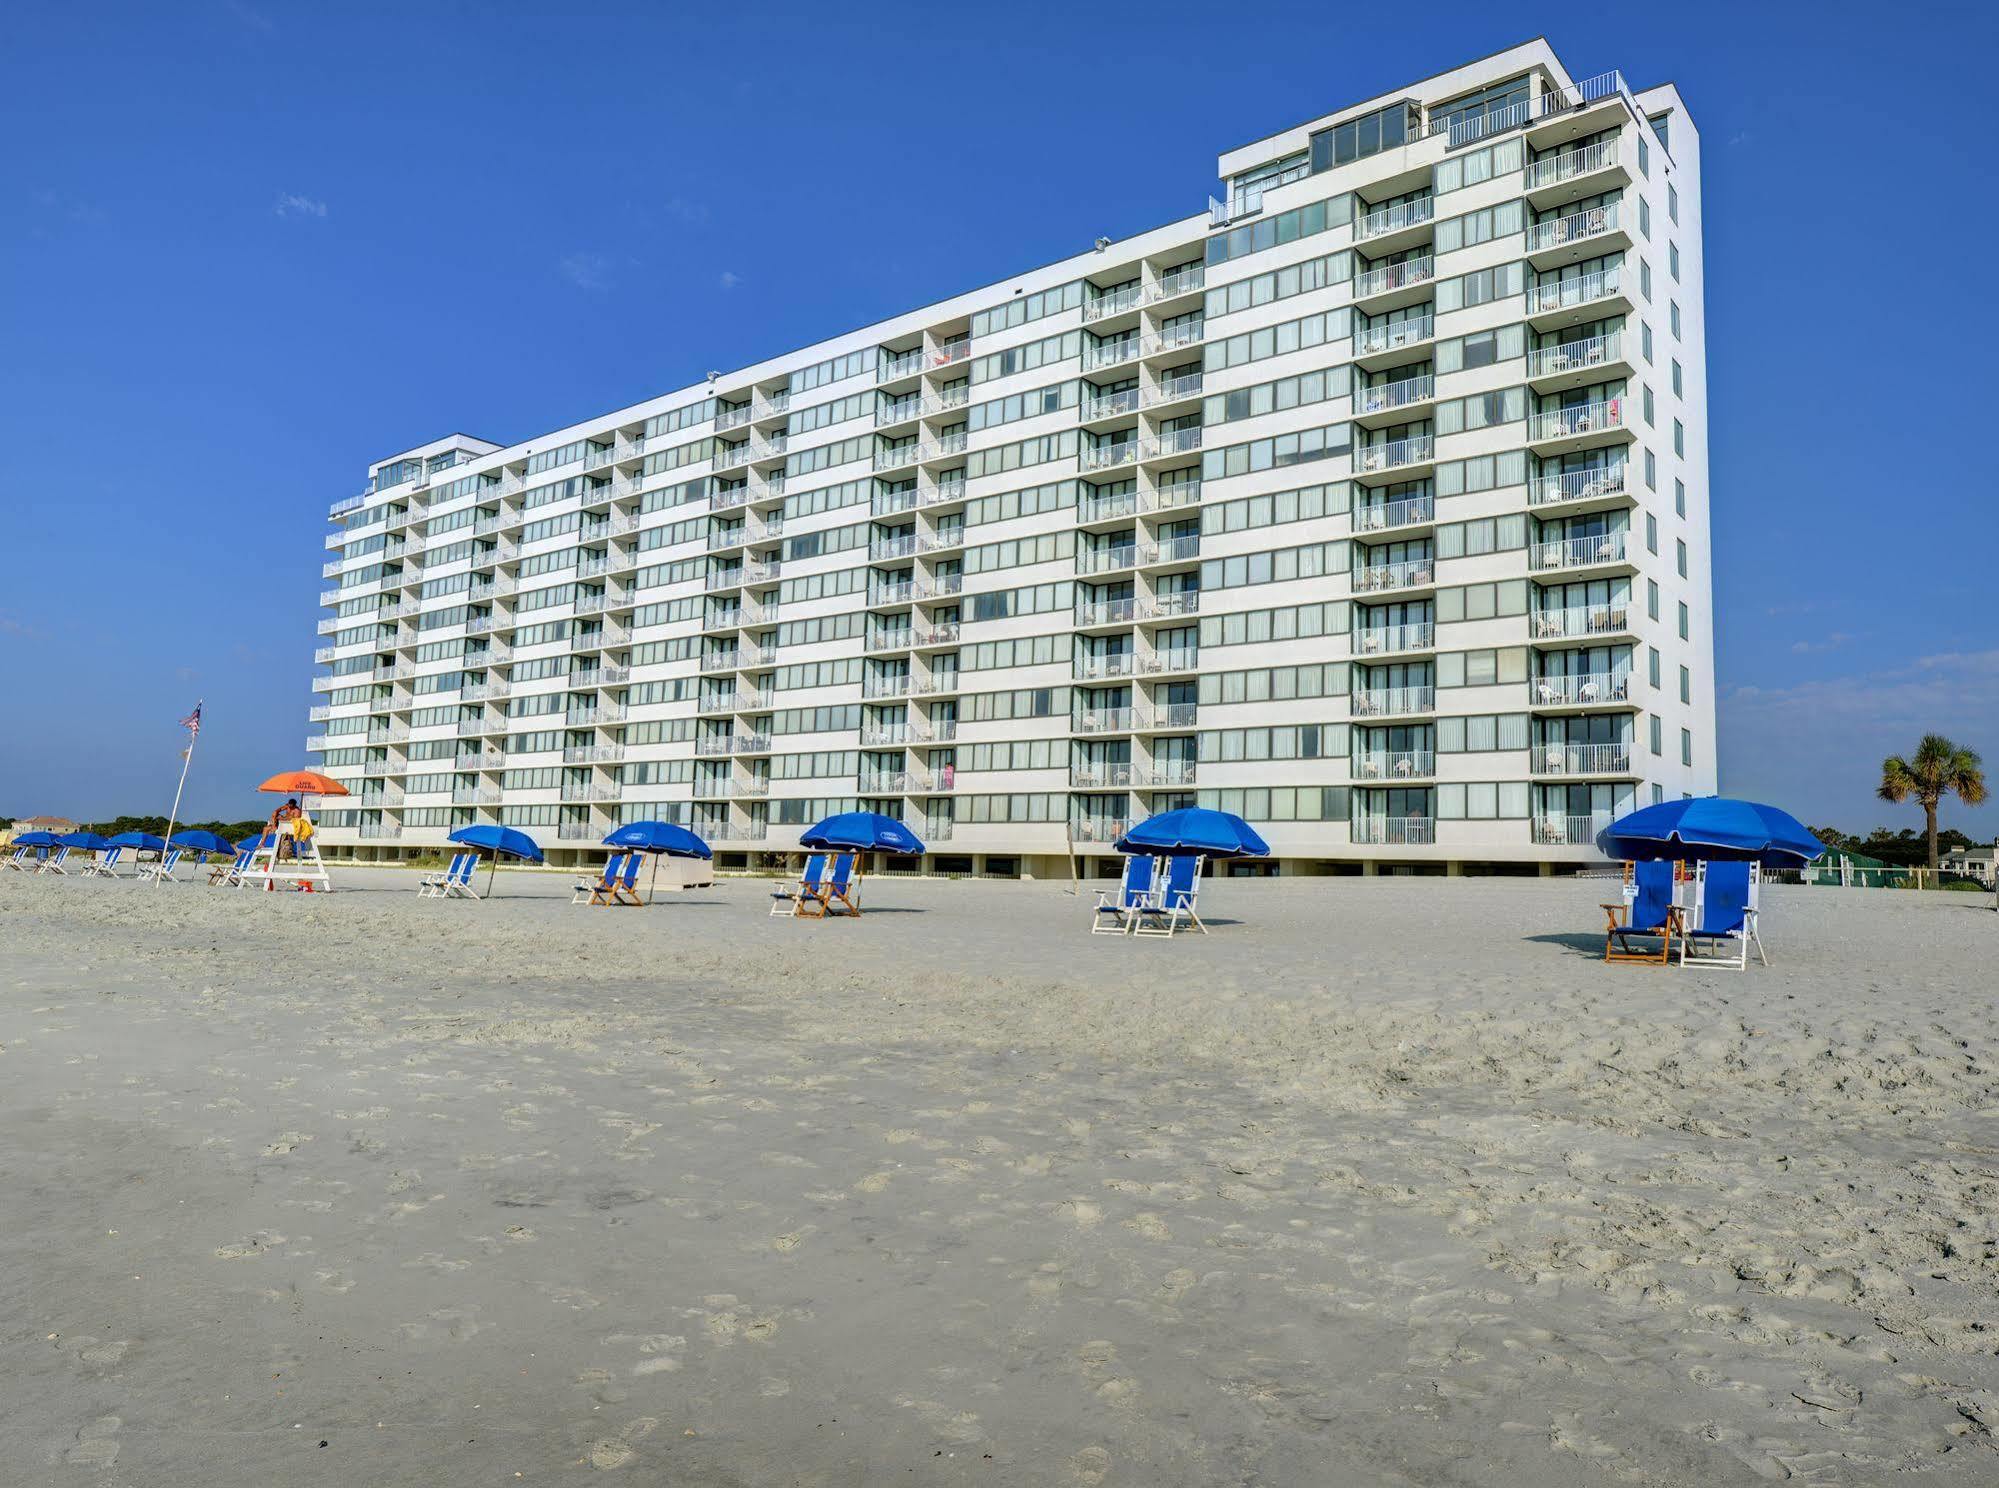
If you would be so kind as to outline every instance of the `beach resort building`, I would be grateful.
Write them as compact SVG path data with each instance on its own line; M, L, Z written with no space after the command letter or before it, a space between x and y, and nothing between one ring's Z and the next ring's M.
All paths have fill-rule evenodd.
M513 445L451 435L375 463L364 491L331 507L311 752L353 792L320 816L326 850L376 860L435 850L454 826L498 820L580 860L621 821L670 818L707 836L724 866L794 846L802 826L856 805L902 817L928 842L932 871L1048 875L1111 852L1127 822L1195 802L1242 813L1270 840L1280 872L1529 871L1596 861L1595 831L1633 806L1716 788L1699 134L1672 84L1634 89L1615 71L1576 77L1539 39L1224 150L1205 208L916 310ZM729 366L729 347L688 348L700 365Z

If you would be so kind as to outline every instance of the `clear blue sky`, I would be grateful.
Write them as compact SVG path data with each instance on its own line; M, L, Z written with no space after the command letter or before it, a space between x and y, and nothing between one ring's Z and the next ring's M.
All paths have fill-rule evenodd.
M1325 4L663 7L277 4L275 0L86 5L15 0L0 63L0 544L0 813L163 811L173 785L180 718L200 695L209 709L190 799L196 816L260 813L251 786L302 755L326 505L361 489L369 461L449 431L517 440L803 343L1201 209L1219 149L1527 38L1534 24L1506 6L1430 4L1405 28ZM1990 58L1999 32L1975 7L1734 4L1547 9L1549 38L1574 71L1680 84L1704 137L1723 785L1856 830L1919 815L1870 800L1880 757L1936 727L1983 751L1999 777L1999 515L1989 457L1995 387ZM1999 833L1999 807L1945 818Z

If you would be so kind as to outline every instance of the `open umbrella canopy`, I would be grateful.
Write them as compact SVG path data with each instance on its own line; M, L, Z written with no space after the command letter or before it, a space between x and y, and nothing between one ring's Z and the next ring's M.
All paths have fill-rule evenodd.
M258 792L299 796L344 796L349 794L347 788L337 780L310 770L287 771L273 776L258 787Z
M1723 797L1707 797L1660 802L1623 816L1599 833L1596 845L1610 857L1628 860L1670 859L1679 861L1748 860L1773 868L1797 868L1821 855L1825 846L1789 813L1768 805Z
M227 840L216 833L202 829L188 829L176 834L170 840L170 845L201 853L232 854L237 850Z
M535 841L525 833L511 828L489 824L481 824L458 829L449 834L448 841L499 855L507 855L538 863L545 861L543 851Z
M263 833L247 836L236 844L235 851L254 850L273 845L275 840L273 834Z
M167 846L165 840L157 834L138 831L119 834L106 840L104 846L130 848L146 851L163 852Z
M712 850L705 841L689 829L669 822L645 821L623 825L611 832L604 840L604 845L614 848L681 857L712 859Z
M80 830L61 836L58 840L60 845L87 851L101 851L109 845L107 839L94 832Z
M48 847L62 845L62 838L50 831L37 829L20 834L12 839L13 845L24 847Z
M1114 845L1120 852L1195 853L1214 858L1230 858L1269 855L1268 843L1238 815L1205 808L1185 808L1156 815L1132 827Z
M892 854L919 855L926 851L925 845L907 826L891 817L872 812L855 811L833 815L801 834L800 842L805 848L888 852Z

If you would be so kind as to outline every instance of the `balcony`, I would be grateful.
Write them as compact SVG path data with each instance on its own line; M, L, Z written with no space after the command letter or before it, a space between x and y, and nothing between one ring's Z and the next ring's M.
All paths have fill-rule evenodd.
M1630 679L1627 673L1549 674L1533 679L1528 685L1530 705L1542 708L1602 706L1628 703L1630 699Z
M1426 254L1417 258L1378 265L1355 275L1350 286L1355 302L1368 301L1373 309L1392 308L1395 303L1412 303L1428 296L1428 287L1435 279L1435 261L1433 255Z
M502 750L490 748L467 749L462 747L454 755L452 761L453 769L459 771L483 770L489 771L503 769L507 758Z
M896 537L872 540L869 544L868 557L871 562L890 561L913 556L917 550L917 538L914 532Z
M1559 151L1528 163L1523 169L1523 189L1530 194L1547 193L1619 166L1618 140L1612 139L1581 147Z
M569 709L564 716L566 725L573 727L601 726L623 722L626 713L622 705L605 702L592 707Z
M695 741L695 753L697 757L725 757L730 754L733 742L733 734L722 733L699 736Z
M1183 536L1163 539L1155 544L1139 544L1138 565L1146 568L1165 567L1190 563L1198 560L1201 552L1201 539L1197 533Z
M1087 627L1129 625L1137 619L1138 601L1133 597L1077 603L1074 614L1076 626Z
M1075 573L1085 575L1107 573L1134 567L1138 560L1139 549L1137 543L1122 543L1114 546L1078 549L1075 555Z
M1425 373L1401 379L1393 383L1366 385L1353 393L1353 411L1357 418L1396 413L1402 410L1433 401L1436 395L1435 380L1433 374Z
M1070 832L1072 840L1078 843L1099 844L1113 844L1125 835L1132 823L1126 818L1082 817L1072 821Z
M1188 589L1157 594L1151 602L1141 607L1140 618L1147 621L1171 619L1199 614L1200 607L1200 594L1199 590Z
M476 738L489 731L483 715L475 717L457 719L455 726L456 736L460 738Z
M1378 656L1401 652L1432 649L1435 644L1435 627L1433 622L1423 621L1358 628L1353 632L1352 649L1355 656Z
M1082 306L1081 317L1084 324L1090 324L1138 309L1142 299L1142 285L1131 284L1109 293L1101 294L1094 298L1086 298Z
M738 731L732 735L732 755L767 754L771 752L771 736L766 733Z
M615 763L624 759L625 749L623 744L571 745L563 750L563 763L573 765Z
M1350 712L1353 717L1379 717L1429 714L1435 711L1435 688L1427 685L1419 685L1361 690L1356 690L1350 697Z
M1598 435L1626 432L1626 410L1624 397L1615 398L1534 413L1529 421L1529 442L1537 446L1579 447Z
M1610 822L1609 817L1581 816L1535 816L1530 827L1533 842L1538 845L1584 847L1593 846L1597 836Z
M1079 525L1123 520L1134 516L1138 509L1138 497L1135 491L1117 491L1078 498L1075 510L1075 520Z
M1535 572L1620 565L1625 563L1628 532L1612 531L1595 535L1532 543L1528 548L1529 569Z
M1600 743L1578 744L1556 742L1534 745L1530 751L1530 771L1537 776L1622 775L1630 774L1630 745L1622 743Z
M1353 822L1350 840L1357 845L1386 846L1433 846L1436 839L1436 819L1416 816L1400 817L1364 817Z
M1086 447L1080 452L1080 467L1084 470L1101 470L1132 463L1138 458L1139 440L1128 439Z
M1139 767L1134 771L1132 783L1135 788L1149 790L1193 788L1196 784L1197 766L1193 760L1160 762L1148 767Z
M926 359L920 348L885 358L878 364L876 378L878 385L918 375L925 370Z
M1626 463L1621 462L1614 465L1536 476L1529 485L1529 504L1536 507L1573 502L1591 502L1627 497Z
M1088 708L1079 709L1073 716L1072 731L1080 734L1093 735L1128 733L1149 723L1150 719L1142 710L1127 706L1122 707Z
M963 476L952 479L942 479L918 487L918 499L921 506L928 507L966 500L966 482Z
M1546 268L1563 261L1574 262L1586 256L1595 256L1628 244L1630 236L1620 228L1619 203L1613 202L1605 205L1588 207L1528 225L1524 234L1527 254L1537 267Z
M1137 672L1137 659L1134 652L1117 652L1098 655L1079 656L1074 660L1073 679L1080 681L1093 681L1133 677Z
M942 370L970 358L972 347L970 336L962 336L942 343L925 354L928 370Z
M365 760L361 769L364 777L380 778L404 773L406 768L402 763L385 759Z
M329 617L316 622L316 633L320 635L328 635L337 633L346 622L340 617ZM354 623L365 623L358 619Z
M558 841L598 841L603 834L600 829L587 821L578 822L568 821L559 824L556 830Z
M1356 217L1353 224L1353 240L1358 243L1412 235L1421 229L1427 237L1427 228L1434 218L1435 198L1426 196L1410 201L1394 203L1372 209Z
M1198 263L1183 266L1160 275L1157 281L1147 289L1145 299L1149 305L1201 292L1205 285L1205 265Z
M866 634L864 650L869 653L876 653L910 649L913 632L909 626Z
M1628 604L1541 610L1530 615L1530 638L1536 641L1584 639L1630 633Z
M313 706L309 709L308 720L312 723L326 722L332 715L331 705L322 704ZM316 684L321 679L314 679Z
M358 834L361 840L392 840L400 838L403 829L399 823L385 822L363 822L358 829Z
M1196 426L1141 438L1138 442L1138 459L1144 463L1176 459L1198 452L1203 446L1203 428Z
M1428 523L1434 519L1434 500L1428 495L1355 506L1352 512L1352 530L1357 533L1383 532L1398 528Z
M1434 438L1428 434L1419 434L1388 442L1356 445L1352 452L1352 468L1355 474L1376 474L1394 471L1407 471L1434 461Z
M1528 354L1528 379L1535 384L1574 384L1591 380L1588 374L1613 367L1624 362L1621 331L1613 330L1604 334L1533 349Z
M451 793L452 805L496 806L501 803L503 795L501 790L487 787L467 786L454 786Z
M1582 274L1542 280L1526 290L1526 308L1528 316L1538 322L1580 321L1612 312L1616 304L1622 304L1621 269L1615 266ZM1591 310L1591 315L1576 313Z
M1435 332L1434 315L1427 314L1357 328L1353 339L1355 357L1379 357L1423 344L1433 339Z
M863 795L887 795L926 792L932 789L931 777L924 771L878 771L860 775L857 780L857 791Z
M1141 338L1135 334L1085 348L1082 359L1084 372L1096 371L1118 366L1136 360L1142 353Z
M879 699L903 697L909 694L912 680L908 675L896 675L864 678L862 686L863 699Z
M1198 350L1205 338L1205 317L1198 316L1143 337L1140 346L1141 355L1149 359L1164 358L1180 358L1182 354Z
M959 644L960 632L957 622L945 622L928 626L917 626L911 631L910 642L918 649L948 648Z
M507 697L511 691L510 681L494 680L481 683L463 685L460 690L460 699L464 702L483 701Z
M760 798L768 796L770 789L770 780L765 777L756 777L746 780L735 780L730 782L728 794L736 798Z
M1428 586L1434 582L1432 559L1421 558L1384 563L1369 563L1351 570L1351 586L1354 593L1375 593Z
M916 584L911 579L877 584L869 590L867 605L873 608L891 608L912 604L919 596Z
M1083 399L1079 408L1079 416L1082 422L1087 423L1117 419L1135 414L1140 406L1141 398L1139 388L1129 388L1117 392ZM329 566L337 572L339 564Z
M1398 750L1394 751L1359 751L1352 757L1351 774L1355 780L1405 780L1432 777L1435 773L1435 752L1418 750Z
M564 802L607 802L620 800L622 796L622 784L614 783L564 781L560 789L560 800Z
M1202 395L1204 383L1203 373L1197 371L1159 380L1154 386L1143 390L1141 401L1142 406L1149 409L1171 404L1198 400Z
M1134 783L1134 767L1129 763L1108 763L1102 764L1072 766L1069 773L1069 784L1072 789L1095 790L1129 789Z

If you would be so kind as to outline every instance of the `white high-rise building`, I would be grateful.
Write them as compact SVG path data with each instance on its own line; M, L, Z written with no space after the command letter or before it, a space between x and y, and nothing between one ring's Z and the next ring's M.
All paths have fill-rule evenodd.
M935 871L1052 874L1110 847L1127 822L1186 803L1235 810L1261 829L1285 873L1590 862L1595 830L1630 806L1716 787L1699 139L1674 86L1634 91L1614 72L1578 82L1538 40L1226 151L1207 211L877 324L510 447L452 435L375 465L366 492L333 507L313 749L354 794L322 815L323 843L368 859L436 849L455 826L499 820L580 861L620 821L671 818L709 837L721 859L792 848L805 824L856 805L903 817L927 842Z

